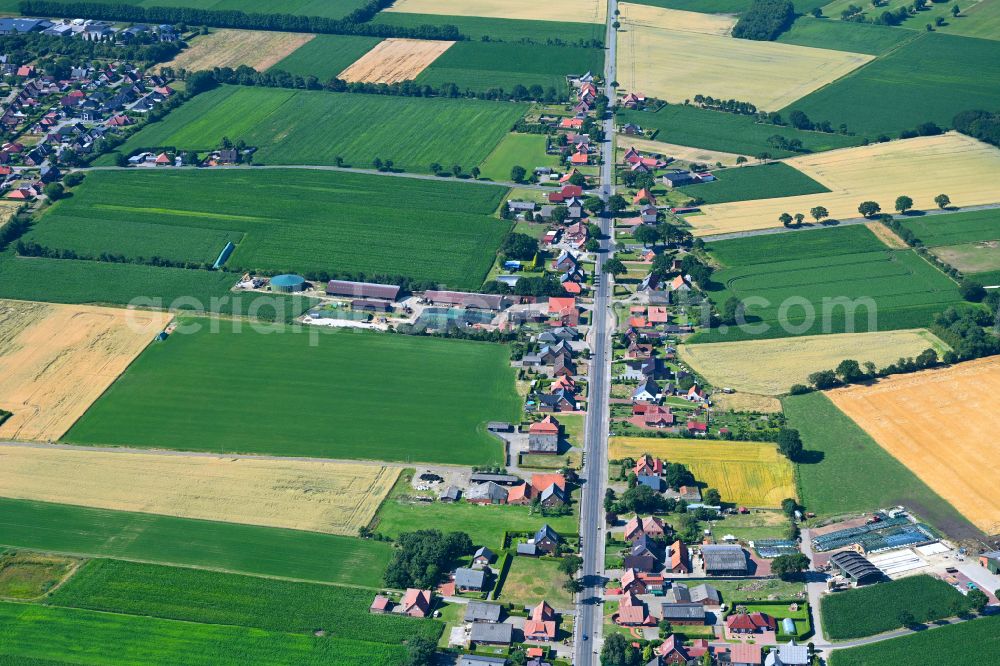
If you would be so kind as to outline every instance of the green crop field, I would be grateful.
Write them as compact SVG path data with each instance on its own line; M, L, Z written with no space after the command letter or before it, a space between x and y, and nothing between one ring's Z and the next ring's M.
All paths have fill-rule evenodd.
M840 79L791 104L782 112L785 116L792 110L803 110L813 121L828 120L835 126L844 122L853 133L871 136L913 128L927 120L948 128L956 113L972 109L993 109L1000 106L1000 42L936 33L926 33ZM978 66L969 68L955 67L955 62L975 62ZM857 100L868 100L860 105Z
M947 26L942 29L947 32L972 37L1000 40L1000 0L982 0L956 18L949 17Z
M739 14L749 9L753 0L634 0L637 4L641 4L673 9L707 13ZM797 13L806 14L814 7L822 7L828 0L793 0L793 4Z
M809 16L799 16L790 29L780 34L776 41L796 45L875 55L880 55L917 36L917 33L888 26L813 18Z
M756 166L721 169L714 172L716 181L678 188L684 194L701 199L708 204L757 199L785 197L826 192L831 191L813 179L785 163L779 162Z
M229 239L239 244L225 265L230 272L249 270L271 274L291 272L313 275L328 273L411 278L436 281L451 288L472 289L480 287L511 224L492 217L507 189L496 186L390 177L323 170L228 169L159 171L143 170L93 171L72 197L55 204L26 238L59 250L68 249L87 257L104 252L136 258L159 256L178 261L213 262ZM231 205L231 198L236 192L243 203L238 210Z
M934 664L938 666L995 666L1000 660L1000 616L989 617L921 632L902 637L854 648L835 650L830 657L830 666L879 666L893 664ZM968 649L960 648L956 646L968 646Z
M554 168L560 166L560 161L558 155L550 155L546 153L547 136L538 134L523 134L511 133L505 138L480 166L481 172L481 178L504 181L509 180L512 167L518 165L524 167L530 174L535 167L542 166L549 166Z
M391 548L385 543L319 533L180 518L160 515L96 509L59 504L0 498L0 544L14 547L98 557L111 557L185 566L211 568L253 574L376 587L382 585L382 575L391 557Z
M215 334L204 320L191 320L201 330L187 334L176 332L167 342L149 347L65 436L68 441L86 444L123 444L176 449L318 457L476 464L501 462L501 446L485 429L487 420L516 420L520 407L506 345L445 339L396 336L352 330L329 331L312 328L307 334L288 327L269 335L224 328Z
M364 0L280 0L276 2L265 0L92 0L99 4L130 5L145 7L187 7L218 11L241 11L249 13L276 14L288 14L339 19L365 5ZM77 0L58 0L73 5Z
M10 251L0 254L0 298L7 298L59 303L127 305L131 303L140 307L202 311L225 315L252 315L256 318L284 322L293 320L315 304L317 299L275 294L234 294L229 291L241 275L222 271L193 270L90 261L16 257Z
M917 623L926 623L964 613L969 607L966 597L945 581L928 575L919 575L823 597L821 601L824 632L829 639L842 640L865 637L897 629L903 626L899 619L901 611L909 611Z
M747 322L757 327L712 328L697 337L702 342L825 333L858 332L922 327L928 324L935 313L962 302L957 284L911 250L890 250L864 226L851 226L758 236L710 243L705 248L723 266L713 274L709 296L719 307L734 295L746 302Z
M420 98L233 86L224 86L195 97L162 120L138 131L119 150L127 155L145 148L169 147L203 151L216 148L224 136L257 148L255 163L314 165L334 165L338 156L352 166L370 168L375 158L394 161L394 168L428 173L432 162L469 168L481 162L528 109L525 104L482 101L473 99ZM367 131L357 132L358 122L364 122Z
M323 83L335 77L382 40L376 37L341 35L316 35L314 38L271 67L271 71L282 70L298 76L315 76Z
M849 513L870 511L876 507L903 505L953 538L959 539L980 537L979 532L949 504L921 481L907 468L883 449L863 430L841 411L821 392L787 397L782 402L789 426L800 431L805 451L802 461L797 465L799 492L802 504L820 516L831 516Z
M142 664L146 666L209 666L254 664L259 665L353 665L360 663L387 666L401 663L407 654L404 647L363 641L270 632L250 628L202 624L128 615L121 615L83 610L0 602L0 653L19 658L53 660L60 662L95 665Z
M406 27L452 25L456 26L463 35L475 42L479 42L486 36L490 41L519 42L526 40L536 43L545 44L554 39L566 44L574 44L596 40L603 41L605 36L605 24L527 20L519 19L498 19L485 17L438 15L403 12L380 12L370 23Z
M799 139L807 152L818 152L861 144L861 139L844 135L802 131L786 126L757 123L753 117L703 109L693 106L678 104L667 106L656 112L638 111L623 111L615 115L619 124L634 123L646 130L659 130L655 137L657 141L745 155L751 157L765 152L776 158L791 156L795 153L774 148L767 141L771 136L778 135L788 139Z
M310 634L320 629L328 636L399 645L415 634L437 641L444 627L440 622L397 615L375 615L368 612L373 595L371 590L319 584L295 582L193 569L100 559L90 561L64 585L44 602L50 605L212 624L252 627L270 631Z
M988 209L964 213L901 219L902 224L936 255L959 270L966 276L987 285L1000 285L1000 209Z
M568 93L567 75L602 70L605 51L600 49L496 42L462 41L453 45L416 77L415 83L436 86L453 83L461 90L486 91L495 87L508 91L519 85L529 88L538 84L544 91L553 88L561 98Z

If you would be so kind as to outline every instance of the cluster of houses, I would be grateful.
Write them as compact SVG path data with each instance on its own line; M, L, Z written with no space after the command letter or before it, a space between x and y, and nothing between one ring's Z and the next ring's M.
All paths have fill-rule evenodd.
M104 21L83 18L56 20L37 18L1 18L0 23L0 35L39 33L50 36L74 38L90 41L112 41L120 43L150 43L155 41L172 42L179 40L180 35L174 26L167 24L154 25L136 24L126 27Z
M664 468L664 462L660 459L644 453L636 462L633 468L633 473L636 477L637 484L648 487L657 492L664 493L666 497L679 501L683 500L689 505L702 502L699 487L682 485L675 489L667 487L663 478Z
M813 662L807 646L798 645L793 641L777 646L764 655L760 644L745 642L726 644L715 643L711 644L705 639L697 639L686 645L674 635L670 635L654 652L655 656L646 666L663 666L693 664L701 664L707 653L713 663L728 666L807 666Z
M473 473L471 477L472 486L464 494L466 502L474 504L494 504L531 505L537 501L543 507L554 508L566 505L571 500L565 476L558 473L534 473L528 482L513 474Z

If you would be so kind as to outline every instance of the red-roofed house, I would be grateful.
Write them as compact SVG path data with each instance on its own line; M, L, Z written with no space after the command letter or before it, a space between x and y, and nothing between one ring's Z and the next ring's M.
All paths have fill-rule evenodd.
M665 533L664 523L658 518L654 516L643 517L641 518L637 515L626 524L624 534L625 540L630 542L634 541L642 536L648 536L654 538L662 537Z
M402 612L413 617L426 617L431 613L432 593L430 590L421 590L413 588L408 588L405 593L401 605Z
M639 427L650 429L655 428L665 428L674 426L675 422L675 417L670 408L657 405L643 405L637 404L633 406L633 415L628 421Z
M654 324L665 323L669 323L669 312L666 307L656 306L649 307L647 317L650 322Z
M571 178L580 173L577 169L574 168L564 175L559 179L559 183L564 183L569 182Z
M508 492L507 503L515 505L530 505L534 496L532 486L528 484L521 484L509 488Z
M696 434L703 434L707 433L708 429L708 424L692 420L688 420L686 426L689 432Z
M546 473L542 474L533 474L531 478L531 486L536 493L541 493L554 484L562 490L566 490L566 479L562 474L556 473Z
M693 658L687 649L680 640L678 640L675 634L671 634L657 649L656 652L660 657L660 663L664 664L687 665Z
M20 77L28 77L33 76L35 72L35 68L30 65L21 65L17 70L16 75Z
M660 476L663 472L663 462L660 458L655 458L648 454L645 454L639 458L634 467L634 471L637 476L651 476L649 475Z
M589 154L584 152L576 152L571 155L570 159L570 163L575 166L586 165L589 163Z
M761 646L757 644L745 643L738 643L729 645L730 659L731 666L761 666L763 662Z
M158 166L170 165L173 162L170 158L166 153L160 153L155 159L154 163Z
M635 594L630 593L626 593L620 598L618 612L613 618L616 623L623 626L651 626L655 624L656 620L649 613L645 603L640 600Z
M388 597L381 595L377 595L374 599L369 609L371 613L380 614L392 612L391 611L394 604Z
M625 108L634 109L638 108L644 104L646 100L645 94L639 93L634 93L630 92L625 95L622 100L622 103Z
M562 129L581 129L583 126L583 119L579 118L563 118L558 125Z
M526 640L547 641L555 640L556 636L556 615L554 609L543 600L540 604L532 609L531 615L525 623L523 631Z
M644 198L648 203L656 205L656 198L647 188L643 188L638 192L633 199L633 205L637 205L641 203Z
M579 283L571 281L567 281L562 283L563 288L568 294L578 295L582 293L582 287Z
M725 624L728 631L734 634L750 634L761 633L769 631L776 631L777 625L775 618L764 613L758 612L751 613L735 613L726 618Z
M670 546L670 561L668 569L671 573L690 573L691 569L689 556L687 547L682 541L678 540Z

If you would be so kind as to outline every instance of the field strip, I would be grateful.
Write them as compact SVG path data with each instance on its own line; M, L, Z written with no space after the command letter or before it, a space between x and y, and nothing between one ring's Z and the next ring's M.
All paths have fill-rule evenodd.
M602 0L551 0L547 2L538 2L534 0L507 0L501 3L490 0L400 0L382 11L450 16L477 17L485 18L590 23L604 23L607 13L607 3Z
M715 386L731 388L741 392L769 395L785 394L794 383L807 384L807 376L813 372L835 368L842 360L853 359L862 364L869 360L880 368L902 357L913 357L928 348L934 348L940 355L949 348L942 341L925 329L880 332L834 334L761 340L680 345L678 349L680 357Z
M227 29L213 29L210 34L194 38L190 47L182 51L171 61L163 65L164 67L183 68L189 71L210 70L216 67L227 67L236 68L241 65L249 66L259 71L265 71L313 39L316 34L306 33Z
M990 357L943 368L883 379L871 386L858 385L827 392L831 401L865 430L886 450L978 527L990 535L1000 531L1000 441L996 436L996 416L1000 411L1000 357Z
M167 313L88 306L45 304L0 299L0 407L14 414L0 428L0 438L36 440L57 440L118 377L173 317Z
M681 32L689 32L721 36L728 36L738 20L733 16L722 14L714 14L665 8L655 6L621 2L618 6L620 13L620 20L634 26L662 29Z
M888 247L892 249L908 249L909 247L903 239L899 237L896 233L880 222L868 222L865 226Z
M311 531L354 536L359 527L368 525L400 474L399 466L346 463L312 463L241 458L158 454L140 455L48 447L0 447L0 496L62 504Z
M385 83L390 84L414 79L435 60L456 42L450 41L441 41L394 38L389 38L382 41L340 73L337 77L349 82Z
M727 203L703 206L701 215L687 217L695 236L703 236L762 229L780 226L779 217L783 212L808 214L814 206L826 207L832 219L859 218L858 206L862 201L871 200L880 204L883 212L892 213L896 198L904 194L912 198L916 209L936 209L935 196L944 192L956 206L975 206L1000 202L1000 150L954 131L937 136L922 137L795 157L785 160L788 164L832 190L827 193Z
M633 147L643 152L669 156L679 160L712 164L721 163L726 166L735 166L739 154L697 148L662 142L619 134L617 138L617 145L621 148Z

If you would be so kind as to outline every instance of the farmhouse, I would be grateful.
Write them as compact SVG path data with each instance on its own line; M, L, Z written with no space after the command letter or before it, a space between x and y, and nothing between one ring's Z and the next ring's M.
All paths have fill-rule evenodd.
M552 416L546 416L542 421L531 424L529 428L529 452L533 453L554 454L558 453L559 443L559 424Z
M624 559L623 564L625 568L649 573L657 571L662 567L665 556L662 544L644 535L634 541L628 554Z
M657 666L664 665L681 665L685 666L688 664L697 663L698 658L705 654L708 650L707 646L695 645L688 647L683 644L682 640L678 639L676 634L671 634L656 650L657 659L646 666L651 666L654 662Z
M501 620L503 605L486 603L481 601L470 601L466 606L464 617L464 622L479 622L496 623Z
M507 502L508 490L496 483L491 481L486 483L473 486L465 493L466 501L473 504L503 504Z
M659 401L662 397L662 392L656 381L648 377L634 389L631 396L632 402L638 402L653 403Z
M725 621L726 628L729 633L735 635L746 635L777 631L777 623L774 617L761 612L745 613L737 612L727 617Z
M746 554L742 547L737 545L704 545L701 549L706 574L711 575L740 576L748 575L748 566Z
M670 547L670 561L667 567L670 572L675 573L691 573L691 568L689 554L687 547L682 541L676 540Z
M701 604L693 603L663 603L662 608L661 617L672 624L681 625L705 625L706 613L705 609Z
M473 623L470 635L470 641L475 644L496 645L510 645L513 638L513 625L504 623Z
M474 554L472 562L474 567L476 566L481 567L491 564L496 558L495 554L486 546L482 546Z
M532 610L530 617L525 623L523 632L526 640L541 641L551 641L555 640L557 633L557 619L555 611L547 602L543 600L536 606Z
M680 170L678 171L672 171L667 173L662 176L662 183L669 188L673 188L692 184L698 182L697 177L692 172Z
M357 282L338 280L331 280L327 283L326 294L333 296L349 297L356 299L396 301L401 287L395 285Z
M663 576L645 572L641 572L634 569L626 569L621 578L621 587L623 591L637 594L662 593L665 582Z
M762 650L760 645L749 643L735 643L729 646L730 658L730 662L731 666L761 666L763 662L762 655Z
M566 504L567 498L565 491L559 485L552 484L541 493L540 498L540 503L545 507L550 508Z
M551 555L557 551L561 541L559 534L548 525L544 524L535 534L532 543L536 549Z
M663 461L648 454L643 454L636 463L633 470L637 476L651 475L660 476L663 472Z
M400 607L401 612L410 616L423 618L430 615L432 604L432 592L429 590L422 590L410 588L405 591Z
M433 290L426 290L423 295L423 299L435 305L499 311L505 309L510 303L504 296L495 294L486 294Z
M487 570L467 568L457 568L454 574L453 579L457 590L462 592L473 591L481 591L485 588L487 572Z
M633 542L642 536L646 536L656 538L663 537L667 529L662 520L654 516L640 517L637 514L633 519L629 520L625 527L624 537L626 541Z
M624 626L653 626L657 621L651 616L645 603L632 593L626 593L620 598L618 612L612 617L617 624Z

